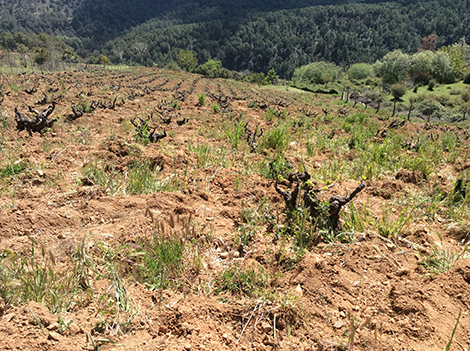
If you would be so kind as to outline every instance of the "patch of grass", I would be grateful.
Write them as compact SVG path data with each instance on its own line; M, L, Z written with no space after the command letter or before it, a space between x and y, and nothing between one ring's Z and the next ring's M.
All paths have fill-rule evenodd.
M357 206L351 201L348 206L348 210L345 213L343 218L344 222L343 226L345 230L350 232L357 233L362 233L366 230L369 229L373 221L372 216L366 205L364 204Z
M0 169L0 179L9 179L16 176L17 175L28 169L31 166L26 162L24 162L20 160L9 164L1 168Z
M269 149L273 149L281 152L287 149L290 137L289 135L289 131L286 125L281 125L281 126L266 132L263 136L259 144L259 150Z
M196 153L197 167L199 168L203 168L214 165L218 165L225 166L227 163L226 156L226 152L221 149L213 149L209 146L205 144L199 144L196 146L189 145L188 149Z
M228 138L231 145L232 149L238 149L239 146L246 132L246 124L242 118L241 118L234 124L229 125L225 129L225 136Z
M46 306L53 313L58 313L65 312L71 307L73 303L77 303L78 299L87 288L86 280L87 278L86 268L83 264L83 251L77 253L81 254L70 259L70 263L67 269L59 269L56 265L56 261L52 253L41 246L38 255L37 250L38 243L30 237L32 243L30 251L25 255L16 254L6 249L0 256L0 296L7 305L11 304L16 305L30 301L36 301Z
M125 180L125 193L128 195L137 195L148 194L160 191L162 191L164 187L164 183L163 183L158 180L159 166L154 166L149 162L143 162L133 161L128 167L127 176Z
M180 285L177 279L182 275L183 269L183 262L185 250L184 242L181 238L162 235L155 233L151 240L142 240L141 248L133 253L133 257L141 256L140 261L141 263L139 269L138 276L147 286L150 290L159 290Z
M119 171L115 166L104 161L100 162L95 160L84 164L81 170L84 179L91 183L101 185L106 191L108 195L137 195L148 194L168 190L172 183L173 177L161 180L159 178L159 167L153 165L147 161L143 161L135 160L128 164L127 171Z
M220 275L216 280L216 288L215 293L228 292L235 294L240 294L246 297L253 297L262 292L268 287L268 282L270 278L269 274L260 266L256 267L244 268L238 264L234 264Z
M386 238L397 238L403 229L409 222L413 213L417 207L421 205L416 205L406 204L399 213L397 218L391 217L390 212L392 212L389 207L384 208L382 218L378 219L375 224L378 230L380 235Z
M437 245L431 247L431 252L427 255L419 251L419 254L421 258L420 264L422 264L426 269L430 271L429 275L434 275L442 273L447 271L454 267L458 260L462 258L467 258L470 245L465 245L460 251L454 252L444 247L440 233L437 233L440 241Z
M212 110L214 114L216 114L220 113L221 109L219 104L215 103L211 105Z

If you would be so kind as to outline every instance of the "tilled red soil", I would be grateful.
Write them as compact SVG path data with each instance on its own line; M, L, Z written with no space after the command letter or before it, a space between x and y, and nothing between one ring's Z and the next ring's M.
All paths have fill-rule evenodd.
M131 305L130 312L112 313L98 297L105 296L111 287L110 281L96 275L90 279L89 293L66 312L54 315L42 304L35 302L15 306L0 304L0 350L363 350L444 350L449 342L460 311L461 315L450 350L470 350L470 260L462 258L447 272L431 276L421 264L416 244L426 253L439 242L435 232L442 232L444 246L456 251L469 230L449 229L444 221L429 222L421 218L413 218L397 240L384 239L373 230L356 233L353 243L320 243L304 255L300 262L288 266L281 256L284 242L272 234L272 227L260 225L246 250L238 249L234 238L243 221L241 212L267 200L271 215L282 222L284 203L273 187L273 182L239 165L254 164L270 157L271 149L260 153L232 152L224 134L221 118L235 118L242 112L253 130L258 122L263 129L271 128L275 122L263 120L264 110L247 108L251 100L277 107L288 101L287 110L294 116L307 105L300 93L267 89L231 81L206 79L199 76L163 70L147 70L140 72L74 72L8 77L14 88L2 81L3 92L10 91L1 106L2 115L7 117L7 128L2 129L2 166L14 162L26 162L31 168L4 185L0 198L0 251L26 254L31 246L31 238L52 254L59 269L65 269L70 255L84 244L91 254L101 245L130 245L155 233L155 224L191 218L197 228L197 237L181 237L185 240L202 240L204 262L200 270L188 275L182 287L160 291L151 290L124 273L122 277ZM83 180L83 165L98 160L105 160L119 172L125 172L134 158L143 158L161 169L161 179L174 179L176 190L129 196L109 194L109 189ZM372 216L380 217L383 202L403 197L422 186L420 174L402 173L367 183L367 188L354 199L355 204L366 204ZM22 101L32 106L49 87L58 88L62 95L52 116L59 116L59 121L43 137L36 133L31 137L15 130L14 108L28 112ZM271 275L267 289L276 293L271 297L247 297L226 292L216 293L217 276L233 265L268 271ZM165 101L174 101L177 92L187 92L175 119L187 117L189 121L183 125L161 123L154 114L151 121L169 135L160 142L144 146L134 142L134 128L129 122L131 118L150 116L152 108ZM72 104L77 104L81 96L96 101L122 97L125 104L113 108L98 108L69 123L64 122ZM200 165L194 146L205 145L218 150L226 160L224 166L213 164ZM438 172L424 182L440 181L451 190L452 182L446 177L467 166L464 161ZM228 117L213 112L212 106L218 95L229 97ZM330 195L352 192L358 181L341 181L327 191ZM308 159L308 166L315 171L328 157L328 152ZM290 143L288 154L293 161L300 162L301 144ZM29 95L21 89L30 85L38 88L36 95ZM404 133L414 133L419 129L410 123L402 129ZM206 93L207 104L199 106L197 96ZM321 108L313 105L312 109L321 114Z

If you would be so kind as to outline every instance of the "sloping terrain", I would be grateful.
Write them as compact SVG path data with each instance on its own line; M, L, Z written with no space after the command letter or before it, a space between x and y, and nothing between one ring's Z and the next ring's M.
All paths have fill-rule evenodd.
M341 101L338 97L312 94L285 87L264 87L158 69L115 71L99 70L3 77L1 84L0 187L0 343L5 350L443 350L452 339L451 350L470 350L470 264L465 244L469 241L469 132L466 125L443 125L403 120ZM44 129L42 134L16 130L15 111L32 119L49 106L54 109L49 118L57 118L51 129ZM290 208L283 197L295 193L296 185L318 200L319 214L310 218L305 200ZM341 208L338 226L332 226L329 211L333 196L351 194L362 182L366 186ZM162 138L155 143L148 140L151 131Z

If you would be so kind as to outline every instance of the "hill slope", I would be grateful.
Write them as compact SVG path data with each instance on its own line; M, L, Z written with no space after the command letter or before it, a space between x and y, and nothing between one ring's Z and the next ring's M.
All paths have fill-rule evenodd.
M419 45L421 38L433 33L438 34L439 45L449 45L468 35L470 26L470 4L466 1L456 1L452 2L435 0L424 2L389 2L377 4L353 4L337 6L318 6L299 9L273 12L254 12L242 17L224 19L223 13L213 12L209 9L197 12L213 19L197 21L187 24L179 22L167 22L163 20L153 20L106 44L106 53L116 61L113 49L118 48L125 58L149 63L155 62L162 66L175 59L179 49L190 49L195 51L201 63L211 57L222 60L225 67L234 70L267 71L273 67L282 78L290 78L295 68L317 60L327 60L345 66L358 62L374 62L391 50L400 49L409 52L415 52ZM148 50L143 57L138 57L134 46L136 42L146 43Z
M313 61L324 60L345 66L358 62L373 62L395 48L415 53L422 37L436 33L440 45L448 45L468 36L470 28L470 4L467 0L389 1L293 1L237 1L237 7L230 2L215 0L131 1L125 0L111 1L77 0L72 2L59 0L42 2L27 0L17 0L12 2L5 2L0 9L0 30L57 33L78 38L66 42L85 56L93 52L106 54L113 62L135 62L150 66L157 64L162 67L175 60L180 49L194 50L201 64L211 57L221 60L226 68L239 71L266 72L273 67L282 78L290 78L295 68Z
M452 346L470 349L470 261L468 254L470 211L470 163L470 130L463 124L455 126L404 120L331 97L277 87L262 87L157 68L128 71L96 70L2 77L0 139L0 341L4 349L43 350L135 349L180 351L185 350L444 350L461 313ZM40 134L17 129L18 113L34 119L26 104L59 120ZM340 209L338 226L332 227L330 205L344 201L348 193L351 201ZM146 137L151 130L166 137L154 143ZM307 194L291 201L297 191Z

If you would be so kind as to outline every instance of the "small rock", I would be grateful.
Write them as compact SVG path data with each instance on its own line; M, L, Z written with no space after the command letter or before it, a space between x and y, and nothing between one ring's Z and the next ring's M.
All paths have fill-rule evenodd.
M188 343L184 345L184 350L191 350L192 348L191 344Z
M261 322L261 327L264 333L268 334L272 332L273 328L272 327L269 323L265 322L263 322L262 324Z
M58 323L55 323L50 325L46 328L50 331L54 331L58 330L60 326L59 325Z
M222 259L227 259L229 255L229 253L227 252L223 252L219 254L219 257Z
M162 326L159 326L159 333L163 334L167 334L168 332L168 327L164 325L160 325Z
M62 337L59 333L52 331L51 331L48 336L48 339L56 341L60 341L62 338Z
M69 335L74 336L82 332L81 328L76 324L74 323L70 323L68 326L68 331Z
M336 321L338 322L334 323L333 327L336 329L341 329L343 327L343 323L340 321Z
M234 257L237 258L240 256L240 252L239 251L235 251L234 253Z
M304 296L303 295L303 292L301 287L299 283L296 288L294 290L295 294L299 296L300 297Z

